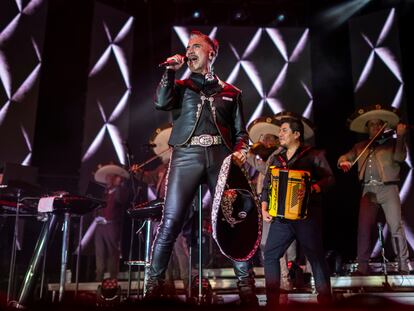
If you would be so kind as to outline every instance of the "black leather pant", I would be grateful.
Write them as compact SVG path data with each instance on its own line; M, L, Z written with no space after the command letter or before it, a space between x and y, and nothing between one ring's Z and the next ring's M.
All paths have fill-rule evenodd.
M175 241L182 229L187 213L187 209L191 208L191 203L197 192L198 186L202 183L207 183L213 197L222 162L231 152L223 145L217 145L208 147L193 146L185 147L175 147L172 154L168 179L163 217L156 237L153 245L151 266L149 270L149 286L157 285L163 282L165 274ZM233 263L235 274L237 278L241 296L246 292L252 291L254 287L254 279L251 262L233 262Z

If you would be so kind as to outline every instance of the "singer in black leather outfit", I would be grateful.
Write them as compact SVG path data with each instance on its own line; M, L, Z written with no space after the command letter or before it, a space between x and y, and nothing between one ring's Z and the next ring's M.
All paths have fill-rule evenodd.
M190 206L200 184L206 182L213 196L221 165L225 157L232 153L234 161L239 164L245 161L248 139L242 112L241 92L233 86L219 80L211 71L211 67L217 55L219 44L200 32L192 32L187 48L186 56L176 55L167 59L174 64L168 66L157 89L155 103L157 109L171 112L173 117L173 127L169 143L173 148L168 175L167 187L163 217L152 250L152 260L148 275L147 289L145 295L146 299L153 299L162 295L162 287L165 273L175 240L181 231L187 210ZM257 304L257 299L255 295L254 277L251 262L234 262L233 267L238 280L239 293L242 303ZM175 81L175 71L181 67L186 62L192 73L188 79ZM233 241L237 243L242 241Z

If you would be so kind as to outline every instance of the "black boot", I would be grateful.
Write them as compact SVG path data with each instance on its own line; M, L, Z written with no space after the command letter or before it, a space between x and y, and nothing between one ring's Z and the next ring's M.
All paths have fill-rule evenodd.
M244 281L238 281L238 285L237 283L240 299L240 301L241 305L246 306L258 306L258 301L257 297L255 293L255 287L254 283L243 280Z
M155 278L149 278L147 282L146 290L144 296L144 300L148 301L152 301L157 300L161 298L163 294L163 281L159 279Z
M257 297L255 293L255 282L254 275L251 262L241 262L233 261L233 264L236 277L238 278L237 285L239 292L240 299L241 305L248 306L258 306L258 301Z

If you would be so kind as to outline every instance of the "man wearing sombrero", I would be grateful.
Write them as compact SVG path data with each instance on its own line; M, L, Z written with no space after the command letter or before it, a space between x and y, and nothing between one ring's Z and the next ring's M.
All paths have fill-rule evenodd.
M406 154L405 141L406 125L399 123L399 116L396 108L379 105L358 109L348 120L350 130L360 133L365 133L369 135L369 139L355 144L351 150L338 159L338 166L345 172L349 171L355 162L358 164L358 173L359 179L362 184L362 196L360 202L358 229L357 252L358 269L356 275L366 275L370 273L369 266L369 261L372 249L371 233L374 228L379 207L383 209L388 226L391 233L394 252L397 254L400 273L407 274L412 270L409 260L409 256L406 239L401 218L401 205L398 186L400 179L400 164L405 160ZM396 129L396 139L390 135L384 136L380 135L386 129Z
M105 207L98 211L98 222L95 233L96 274L96 281L102 281L104 276L105 271L108 271L111 279L117 279L119 268L121 232L122 232L122 217L128 198L128 192L124 181L129 178L128 172L118 165L111 164L99 167L94 176L95 181L105 186Z

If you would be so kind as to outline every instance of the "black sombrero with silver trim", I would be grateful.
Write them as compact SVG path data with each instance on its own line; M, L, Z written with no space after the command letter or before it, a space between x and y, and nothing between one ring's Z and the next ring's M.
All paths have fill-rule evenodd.
M245 261L250 259L255 253L260 245L262 221L258 201L252 186L245 171L232 162L232 154L223 161L215 191L212 210L212 217L213 237L222 253L227 257L233 260L240 261Z

